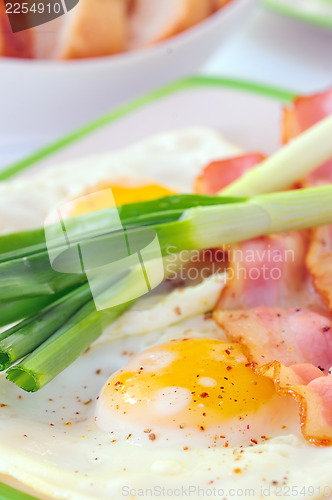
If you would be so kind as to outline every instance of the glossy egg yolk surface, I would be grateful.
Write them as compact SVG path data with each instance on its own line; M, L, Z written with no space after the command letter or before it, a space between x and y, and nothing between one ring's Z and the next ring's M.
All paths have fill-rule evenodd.
M131 439L140 441L139 434L146 433L153 441L158 435L169 441L172 433L189 436L195 435L206 436L208 442L221 438L226 439L225 432L231 433L250 434L250 420L267 421L276 399L282 399L276 394L273 382L268 378L255 373L243 354L239 345L212 339L179 339L178 340L152 348L134 357L128 365L111 376L101 392L97 405L96 418L97 423L104 431L113 433ZM263 433L259 425L258 433Z

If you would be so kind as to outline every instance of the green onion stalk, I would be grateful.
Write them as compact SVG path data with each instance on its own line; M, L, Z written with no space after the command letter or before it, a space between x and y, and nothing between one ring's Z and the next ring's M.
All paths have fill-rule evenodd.
M332 185L321 187L255 196L244 201L223 202L219 205L199 206L185 210L179 219L171 222L160 223L149 226L158 236L162 255L166 255L171 245L176 253L185 250L200 250L241 241L262 235L294 229L302 229L326 224L332 222ZM12 260L4 261L0 264L0 300L2 304L18 300L50 296L86 282L84 270L75 274L56 272L50 265L48 252L44 251ZM121 256L123 235L121 231L94 237L83 241L88 253L92 254L97 247L100 265L106 265L110 259L110 247L114 256ZM135 247L139 248L145 241L145 226L127 228ZM60 248L58 253L63 253L64 265L67 269L74 269L76 264L76 252Z
M31 352L69 320L84 304L92 299L91 292L87 283L67 294L35 315L27 318L0 334L0 372L6 369L12 364Z
M0 313L4 304L35 298L39 299L58 294L63 294L66 290L84 283L86 279L85 273L58 273L51 267L48 249L46 245L44 230L38 229L30 232L16 233L0 236ZM158 226L178 220L188 208L197 206L214 205L220 205L226 203L237 202L239 198L226 198L195 195L178 195L147 202L124 205L118 208L120 214L123 227L128 228L135 226L141 227ZM71 219L65 223L73 236L72 248L75 244L76 234L79 245L89 240L94 246L98 243L98 247L103 252L103 245L106 239L109 221L109 210L101 211ZM17 318L14 314L9 315L12 322L22 318L18 308ZM34 235L36 235L36 245L31 245ZM104 259L109 260L108 252ZM60 244L59 253L61 253L61 243ZM56 241L52 245L56 247ZM69 261L68 267L72 266ZM113 235L115 240L117 235Z
M280 191L286 189L332 158L332 114L294 139L288 144L254 168L245 173L245 174L222 190L220 194L224 196L251 196L259 194Z
M35 392L42 388L74 361L101 335L105 327L111 323L134 302L127 300L128 290L136 290L137 294L143 293L142 283L138 278L138 269L134 269L127 276L113 284L110 288L100 293L100 299L105 302L116 297L119 305L102 311L97 311L93 300L89 301L80 309L61 327L51 336L30 354L19 363L10 368L7 373L7 378L26 391Z
M53 296L37 297L32 299L18 300L11 302L7 302L0 305L0 328L4 326L9 325L16 322L21 320L38 312L59 298L58 294Z
M192 208L184 212L179 221L152 226L158 235L162 255L166 255L170 244L174 251L211 248L271 233L307 228L332 222L332 186L282 192L257 196L243 202L204 207ZM36 339L36 346L42 339L44 325L46 339L34 350L35 345L24 344L28 336L20 337L20 330L15 327L8 335L4 334L3 342L7 342L10 349L12 335L20 343L23 337L24 349L32 352L19 363L8 370L6 377L27 391L37 391L77 358L102 332L104 328L118 317L131 303L128 297L135 287L139 287L138 269L124 270L119 263L118 272L124 274L120 279L114 278L111 286L107 286L101 297L112 302L115 298L118 306L102 311L97 311L92 298L73 315L73 310L63 312L71 317L60 327L47 332L46 324L54 325L55 307L64 307L65 299L41 313L42 328L35 328L35 319L23 323L24 328L36 332L36 338L32 335L31 340ZM26 353L21 349L13 349L14 357L8 360L6 364ZM134 235L139 243L141 228L134 228ZM68 303L74 305L76 289ZM85 284L80 288L85 298ZM146 259L155 258L154 254L146 255ZM119 235L114 236L114 245Z
M206 206L217 205L239 201L239 197L225 197L202 195L186 194L188 195L176 195L164 197L148 201L128 204L117 207L117 211L123 226L147 226L164 222L169 222L177 220L188 208L199 206ZM27 257L39 253L47 251L44 228L38 228L33 230L7 234L0 236L0 263ZM72 235L77 234L78 241L82 241L82 236L86 239L103 234L109 223L109 209L102 210L70 218L66 222L66 226Z

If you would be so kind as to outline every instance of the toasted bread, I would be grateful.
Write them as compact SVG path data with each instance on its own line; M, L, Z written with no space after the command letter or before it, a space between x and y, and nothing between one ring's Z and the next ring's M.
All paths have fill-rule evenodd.
M222 8L228 3L232 0L211 0L213 1L213 5L215 10L218 10Z
M39 26L33 28L31 31L33 39L33 49L34 57L38 59L53 59L58 57L59 51L59 38L64 21L64 16L55 19Z
M63 16L37 27L32 30L34 42L34 54L36 58L49 59L76 59L105 56L115 54L125 50L128 37L128 10L134 6L134 0L81 0L74 8Z
M159 42L179 33L191 27L209 16L213 11L213 5L211 0L136 0L136 4L130 17L130 27L131 31L130 40L130 48L136 48Z
M94 57L109 55L119 53L125 50L127 43L128 33L127 10L129 5L128 0L80 0L79 4L64 17L65 23L60 38L60 48L59 57L63 59Z

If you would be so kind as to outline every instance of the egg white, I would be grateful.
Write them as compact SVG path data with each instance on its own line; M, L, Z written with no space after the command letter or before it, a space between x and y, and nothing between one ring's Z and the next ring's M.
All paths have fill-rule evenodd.
M170 498L185 497L190 491L190 498L198 500L203 496L226 497L276 498L287 491L276 489L285 487L314 488L314 494L310 496L308 488L299 498L320 498L324 487L332 489L330 465L332 458L332 448L314 448L302 438L299 425L260 445L248 447L198 449L194 444L187 450L154 446L145 447L134 445L128 440L112 443L108 434L100 431L93 420L97 396L110 375L127 363L132 356L154 345L189 336L194 338L207 337L225 340L224 332L210 319L204 318L204 312L212 308L223 285L223 276L211 278L181 294L175 291L171 296L158 297L157 303L147 298L140 299L135 307L106 329L102 337L81 357L38 393L28 395L0 375L0 474L19 481L23 488L30 487L37 495L75 500L109 499L151 497L150 490ZM203 129L191 129L162 135L118 153L78 161L51 169L26 178L0 184L0 229L2 233L38 226L55 206L82 193L87 188L101 181L111 181L129 178L138 182L153 180L163 183L173 189L189 192L195 177L203 166L213 159L230 156L239 152L238 148L227 143L214 132ZM174 315L175 306L183 312L180 318Z
M300 498L318 498L318 488L332 487L329 463L332 458L332 449L310 447L301 436L299 427L295 433L273 438L260 445L249 447L198 449L194 444L187 450L159 447L157 441L148 447L134 445L128 440L112 443L109 434L100 431L93 420L97 396L110 375L125 364L134 355L154 345L185 336L196 338L205 337L225 340L224 334L214 322L201 315L186 320L162 330L143 335L110 341L112 337L112 327L104 336L104 340L95 345L42 390L34 394L27 394L2 378L0 382L1 403L9 405L0 409L0 471L11 476L37 492L54 498L83 499L119 499L126 495L127 487L137 492L153 488L164 488L174 491L178 488L196 488L189 497L198 500L201 496L198 488L209 490L213 487L223 491L254 489L254 498L260 498L261 488L270 488L271 498L277 498L275 481L280 486L315 487L315 496L305 495Z
M238 147L229 143L213 130L198 127L165 133L113 153L93 156L55 166L44 171L37 170L31 175L0 183L0 233L4 233L37 227L43 224L48 214L62 203L74 198L100 182L140 184L157 181L176 191L191 192L195 178L206 164L213 160L234 155L241 151Z

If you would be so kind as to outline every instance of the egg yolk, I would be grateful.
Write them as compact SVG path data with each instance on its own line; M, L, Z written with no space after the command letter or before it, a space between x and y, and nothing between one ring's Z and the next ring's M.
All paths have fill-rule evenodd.
M113 375L104 386L98 401L96 417L97 424L105 431L112 431L116 422L123 422L126 429L130 429L130 423L146 430L164 432L163 429L192 430L200 432L221 428L224 423L234 420L244 420L265 405L276 395L273 382L266 377L256 374L249 365L238 344L230 344L214 339L186 339L175 341L152 348L137 356L124 368Z
M106 185L98 186L90 192L96 191L96 196L87 196L83 198L75 203L73 213L70 215L77 216L82 215L86 213L93 212L109 208L114 206L113 200L110 199L108 188L111 189L116 206L143 201L153 200L162 197L170 195L174 193L165 187L157 184L148 184L150 185L137 186L133 187L122 185Z

